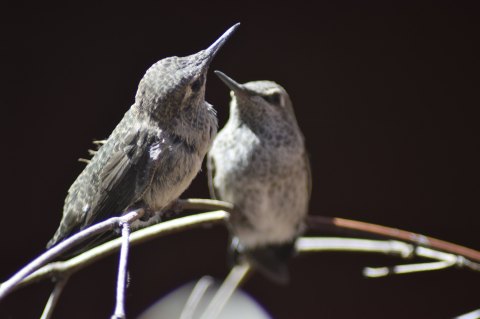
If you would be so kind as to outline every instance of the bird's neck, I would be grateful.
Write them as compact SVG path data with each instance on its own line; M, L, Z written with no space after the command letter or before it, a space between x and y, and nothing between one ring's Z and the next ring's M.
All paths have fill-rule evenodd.
M139 121L150 127L155 128L160 131L165 132L172 135L172 138L182 140L187 144L192 146L205 144L205 142L210 141L217 129L217 121L214 109L208 103L204 102L205 104L201 106L197 106L199 110L195 112L172 114L167 114L170 116L158 116L158 113L146 112L139 108L134 107L131 111L133 116L137 117Z
M265 118L268 118L263 109L251 107L251 105L239 105L233 100L230 107L230 115L229 120L233 126L240 126L244 125L248 127L251 131L258 135L262 135L266 123Z
M217 120L214 108L205 101L201 106L197 106L197 111L189 114L183 114L172 121L175 124L171 126L171 132L181 137L188 143L194 145L202 145L207 143L210 144L216 133L217 129Z

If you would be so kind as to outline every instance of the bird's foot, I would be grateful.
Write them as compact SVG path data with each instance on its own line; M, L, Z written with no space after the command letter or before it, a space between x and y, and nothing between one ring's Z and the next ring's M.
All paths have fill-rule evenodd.
M151 209L146 208L145 207L144 212L143 216L138 220L145 222L149 220L156 215L155 211Z
M183 205L181 200L177 199L178 200L174 200L168 207L163 210L162 211L161 216L162 214L162 220L170 219L174 217L177 217L184 209Z

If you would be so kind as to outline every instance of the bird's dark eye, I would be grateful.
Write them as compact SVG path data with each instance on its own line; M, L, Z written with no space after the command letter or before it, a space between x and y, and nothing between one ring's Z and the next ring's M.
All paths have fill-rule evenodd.
M278 93L272 93L274 94L266 95L262 96L264 100L271 104L275 105L279 105L281 100L280 94Z
M201 85L201 78L200 78L196 80L191 84L191 90L194 92L196 92L200 89Z

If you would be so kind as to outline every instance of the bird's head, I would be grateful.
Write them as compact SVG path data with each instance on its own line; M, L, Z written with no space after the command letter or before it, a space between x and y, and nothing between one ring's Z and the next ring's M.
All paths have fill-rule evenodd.
M238 23L229 29L211 45L206 49L192 55L184 57L170 57L162 59L150 67L140 82L135 99L136 105L140 111L144 111L155 119L168 121L176 116L176 115L191 111L195 112L195 108L202 107L204 103L205 93L206 77L209 66L218 51L238 27Z
M241 84L219 71L215 71L215 74L230 88L232 100L231 103L231 112L230 116L238 116L240 120L251 125L262 126L271 123L275 123L283 122L297 125L291 100L285 89L277 83L270 81L254 81Z

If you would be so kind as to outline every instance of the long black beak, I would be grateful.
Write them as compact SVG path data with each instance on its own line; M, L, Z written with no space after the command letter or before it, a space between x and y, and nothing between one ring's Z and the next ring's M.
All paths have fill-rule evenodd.
M234 80L222 72L217 70L213 71L225 84L228 88L229 88L238 96L248 95L248 91L246 90L244 86L238 83Z
M205 57L205 65L209 65L219 50L224 44L238 28L240 26L240 22L231 27L210 46L202 52Z

